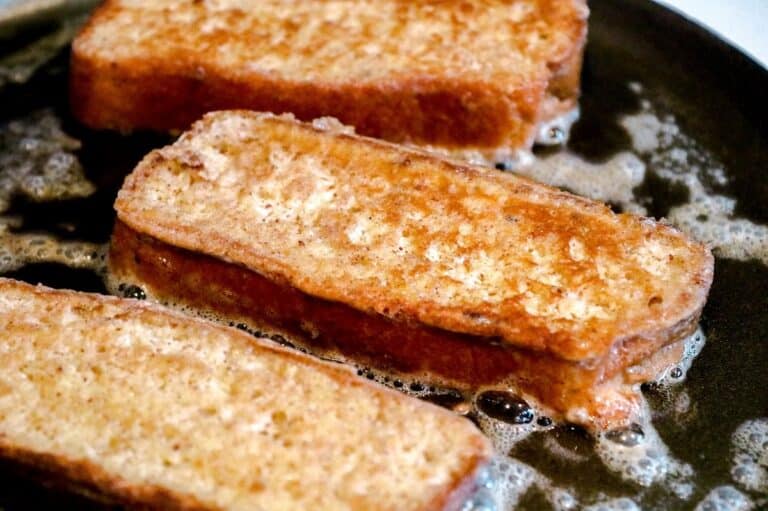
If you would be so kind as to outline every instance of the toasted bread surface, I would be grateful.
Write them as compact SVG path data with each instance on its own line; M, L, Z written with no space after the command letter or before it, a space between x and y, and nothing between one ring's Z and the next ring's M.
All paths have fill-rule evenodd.
M57 474L88 489L131 505L154 509L440 509L458 505L471 486L475 471L489 455L488 441L467 421L441 409L356 378L349 370L262 342L239 331L196 320L140 302L32 286L0 278L0 357L4 369L0 381L0 456Z
M309 295L401 321L430 326L586 363L637 341L662 345L673 340L701 312L712 277L713 260L709 251L669 226L631 215L616 215L603 205L505 173L450 162L416 151L349 134L327 119L306 125L289 118L249 112L216 112L208 115L173 145L149 154L128 178L115 203L119 219L133 229L174 246L207 254L251 269L276 282L285 283Z
M584 0L507 0L418 2L391 0L372 3L361 0L295 2L242 0L162 1L109 0L100 7L72 45L72 104L75 115L91 127L126 130L145 129L184 129L208 110L239 108L292 113L305 120L333 114L366 135L492 158L532 144L537 124L575 108L578 95L578 76L586 33L587 8Z

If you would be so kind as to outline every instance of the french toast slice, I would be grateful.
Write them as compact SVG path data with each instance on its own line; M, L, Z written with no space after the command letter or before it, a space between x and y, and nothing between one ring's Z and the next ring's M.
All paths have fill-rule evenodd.
M291 334L316 353L469 390L502 383L534 398L556 415L599 427L629 419L636 407L636 397L628 367L664 358L695 328L714 274L711 252L673 228L653 220L611 212L607 206L503 172L452 162L422 152L355 135L330 118L302 124L290 117L233 110L208 114L172 145L150 153L127 178L115 204L118 218L108 261L113 283L135 283L154 299L195 309L259 329L271 327Z
M0 457L58 478L62 483L124 505L143 509L228 510L364 509L415 510L459 509L475 483L474 477L491 452L487 440L469 421L436 406L403 395L353 375L348 369L258 340L238 330L191 318L139 301L37 287L0 278L0 361Z
M354 0L287 2L276 0L108 0L100 6L72 45L70 100L75 116L91 128L127 130L183 130L208 111L234 108L293 113L302 120L333 115L365 135L422 146L459 157L491 162L507 160L532 144L540 126L573 112L577 105L582 55L586 37L588 11L585 0L506 0L418 2L399 0L366 1Z

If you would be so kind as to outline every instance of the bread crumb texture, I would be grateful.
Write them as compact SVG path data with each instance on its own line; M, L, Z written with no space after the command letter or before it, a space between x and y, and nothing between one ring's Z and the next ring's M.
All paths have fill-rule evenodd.
M209 509L276 510L317 509L340 510L381 509L394 510L439 509L488 454L487 442L469 422L433 406L355 378L349 371L261 343L240 332L194 320L138 302L39 288L0 278L0 366L0 444L26 452L51 454L62 462L89 462L113 478L113 493L150 486L193 499Z

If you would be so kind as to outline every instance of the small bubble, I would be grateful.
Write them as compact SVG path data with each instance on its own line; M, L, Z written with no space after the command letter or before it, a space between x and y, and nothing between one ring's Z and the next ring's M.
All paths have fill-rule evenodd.
M481 470L477 477L477 485L482 488L489 489L494 488L494 480L492 476L490 471L486 467L486 469Z
M476 495L466 502L464 506L461 509L461 511L496 511L496 507L492 499L487 496L483 494L478 494L480 495Z
M683 370L679 367L675 367L671 370L670 375L671 377L677 379L681 378L683 375Z
M146 294L143 289L135 285L130 285L125 287L122 291L124 297L142 300L146 299Z
M537 419L537 424L542 427L547 427L551 426L553 422L551 418L544 416L542 416Z
M737 466L732 471L732 476L735 481L740 482L748 479L752 475L752 471L747 468L748 467L742 466Z
M477 399L477 406L480 411L493 418L514 424L526 424L531 422L534 417L533 409L529 406L527 402L511 392L492 390L481 393Z
M424 391L425 387L421 384L417 382L414 382L409 385L409 389L414 392L420 392Z
M562 143L565 139L565 135L566 137L565 131L561 128L556 126L549 129L547 133L547 137L549 141L557 144Z
M647 456L652 459L659 459L662 457L662 453L657 449L656 448L652 448L647 451Z
M633 447L642 443L644 439L644 433L641 427L637 424L633 423L629 427L610 431L606 435L607 439L615 443L629 447Z

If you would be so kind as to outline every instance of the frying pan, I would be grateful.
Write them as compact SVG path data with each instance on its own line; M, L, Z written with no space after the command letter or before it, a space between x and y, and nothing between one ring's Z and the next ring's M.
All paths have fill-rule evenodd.
M632 82L642 84L644 94L662 111L673 115L681 130L722 165L727 181L718 185L716 192L736 200L734 214L762 226L768 225L768 71L699 26L662 7L643 0L591 0L590 32L583 73L582 117L571 133L568 149L591 162L605 162L619 152L632 149L630 134L620 125L621 117L641 110L643 102L627 85ZM685 421L669 410L669 395L651 385L644 390L654 411L654 425L674 456L694 469L692 496L680 500L659 487L639 488L606 469L593 452L592 439L576 426L561 425L550 431L535 433L515 446L511 454L585 501L631 495L643 509L691 509L714 487L733 484L731 435L744 421L768 416L768 268L757 259L737 260L717 257L714 284L701 323L708 340L703 352L696 358L681 388L689 401ZM63 48L24 83L8 83L0 89L0 124L42 108L51 108L62 120L64 131L83 142L78 155L88 177L99 189L89 198L41 203L16 198L9 213L24 219L18 230L50 232L64 239L107 242L114 218L112 203L124 176L149 149L169 142L168 136L138 133L129 137L86 130L69 116L67 104L67 47ZM0 506L7 510L39 508L96 509L106 505L59 489L47 489L48 475L22 473L17 466L1 465L0 470ZM105 291L98 276L91 272L47 263L27 265L6 275L26 281L90 291ZM653 163L648 161L648 173L635 193L644 196L648 214L660 218L688 199L686 191L654 171ZM23 26L4 25L6 36L0 35L0 56L20 49L59 27L50 19ZM526 492L519 504L521 509L548 509L549 505L539 490ZM740 489L759 506L768 506L768 496ZM553 443L579 456L557 456L545 445Z

